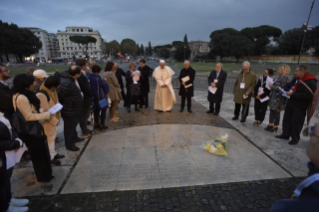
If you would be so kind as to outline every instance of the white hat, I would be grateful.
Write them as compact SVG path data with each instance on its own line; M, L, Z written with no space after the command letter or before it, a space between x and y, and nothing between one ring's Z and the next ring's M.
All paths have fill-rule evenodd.
M48 77L47 73L43 70L41 69L37 69L37 70L33 72L33 75L34 77L39 79L44 78L48 78Z
M165 61L164 60L160 60L160 63L165 63Z

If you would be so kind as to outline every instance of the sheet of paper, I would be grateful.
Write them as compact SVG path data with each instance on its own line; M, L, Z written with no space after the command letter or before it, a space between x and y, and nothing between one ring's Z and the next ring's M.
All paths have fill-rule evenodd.
M245 89L245 83L240 83L240 89Z
M208 89L212 94L215 94L217 90L217 89L218 88L209 86Z
M269 100L269 97L267 96L261 99L260 100L261 104L262 103L266 101Z
M264 93L264 89L261 87L259 87L258 92L257 96L258 95L259 96L263 94Z
M247 99L249 97L244 94L243 97L245 99Z
M135 75L133 76L133 80L134 84L138 84L137 83L140 79L140 71L135 71L131 74Z
M272 90L271 89L269 86L269 84L273 84L274 82L273 78L272 78L268 76L266 80L266 87L268 90Z
M19 148L17 152L16 152L13 150L9 151L5 151L7 161L6 159L7 170L8 169L12 167L17 163L20 162L21 158L23 154L27 149L25 146L20 148Z
M57 103L57 104L50 108L48 112L52 114L54 114L62 110L63 106L59 103Z
M185 88L188 88L194 85L190 84L188 85L186 85Z
M189 81L190 80L189 76L187 76L181 79L183 83L184 81L185 83Z
M290 99L290 96L287 95L287 93L283 88L279 87L278 89L282 92L282 96L286 97L286 98ZM291 92L292 92L292 90L288 91Z

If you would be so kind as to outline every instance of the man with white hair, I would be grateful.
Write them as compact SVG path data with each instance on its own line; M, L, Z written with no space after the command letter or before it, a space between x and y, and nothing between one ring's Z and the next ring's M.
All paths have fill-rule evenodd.
M190 66L190 62L186 60L184 63L184 67L181 71L179 77L180 85L179 94L181 97L181 107L180 112L183 112L185 105L185 101L187 98L187 108L189 113L192 113L191 106L191 98L193 97L194 91L194 85L195 73L196 73L194 69Z
M242 65L243 71L240 70L240 72L233 87L233 91L235 106L234 116L231 120L238 120L238 118L240 113L241 105L242 107L243 105L241 122L245 122L247 116L249 112L249 107L250 99L256 85L256 75L252 72L250 70L250 64L248 61L244 61Z
M220 106L222 101L224 85L227 78L227 74L228 73L223 70L222 69L222 64L217 62L215 70L213 70L208 78L208 84L209 88L208 96L208 100L210 103L209 109L206 113L213 113L214 115L218 115L220 111Z
M157 83L155 94L155 98L154 109L159 111L160 112L166 111L170 112L171 111L173 107L173 103L176 103L176 99L172 84L172 76L175 74L173 70L169 67L165 65L165 61L161 59L160 64L160 66L155 69L153 73L153 77L156 79Z

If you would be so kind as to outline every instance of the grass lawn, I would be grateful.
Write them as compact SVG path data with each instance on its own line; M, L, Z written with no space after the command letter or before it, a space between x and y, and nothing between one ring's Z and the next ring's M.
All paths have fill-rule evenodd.
M251 63L251 68L253 72L259 75L260 75L264 72L266 68L273 68L277 70L277 67L281 64L277 63L268 63L268 65L260 65L257 63ZM191 65L196 71L201 72L210 72L215 69L216 63L201 63L195 62L197 63L191 63ZM241 63L223 63L223 70L224 70L229 73L233 71L238 71L242 68ZM315 75L319 75L319 65L310 64L310 73ZM293 75L295 69L297 65L295 64L287 64L290 66L291 70L290 74ZM169 65L174 66L181 68L183 68L183 63L169 63Z

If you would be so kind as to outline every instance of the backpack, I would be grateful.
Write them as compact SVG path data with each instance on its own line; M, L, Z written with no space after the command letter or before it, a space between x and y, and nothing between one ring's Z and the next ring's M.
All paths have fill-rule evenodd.
M41 90L37 91L37 93L41 93L45 95L47 98L48 103L50 101L50 97L46 91L44 90Z

